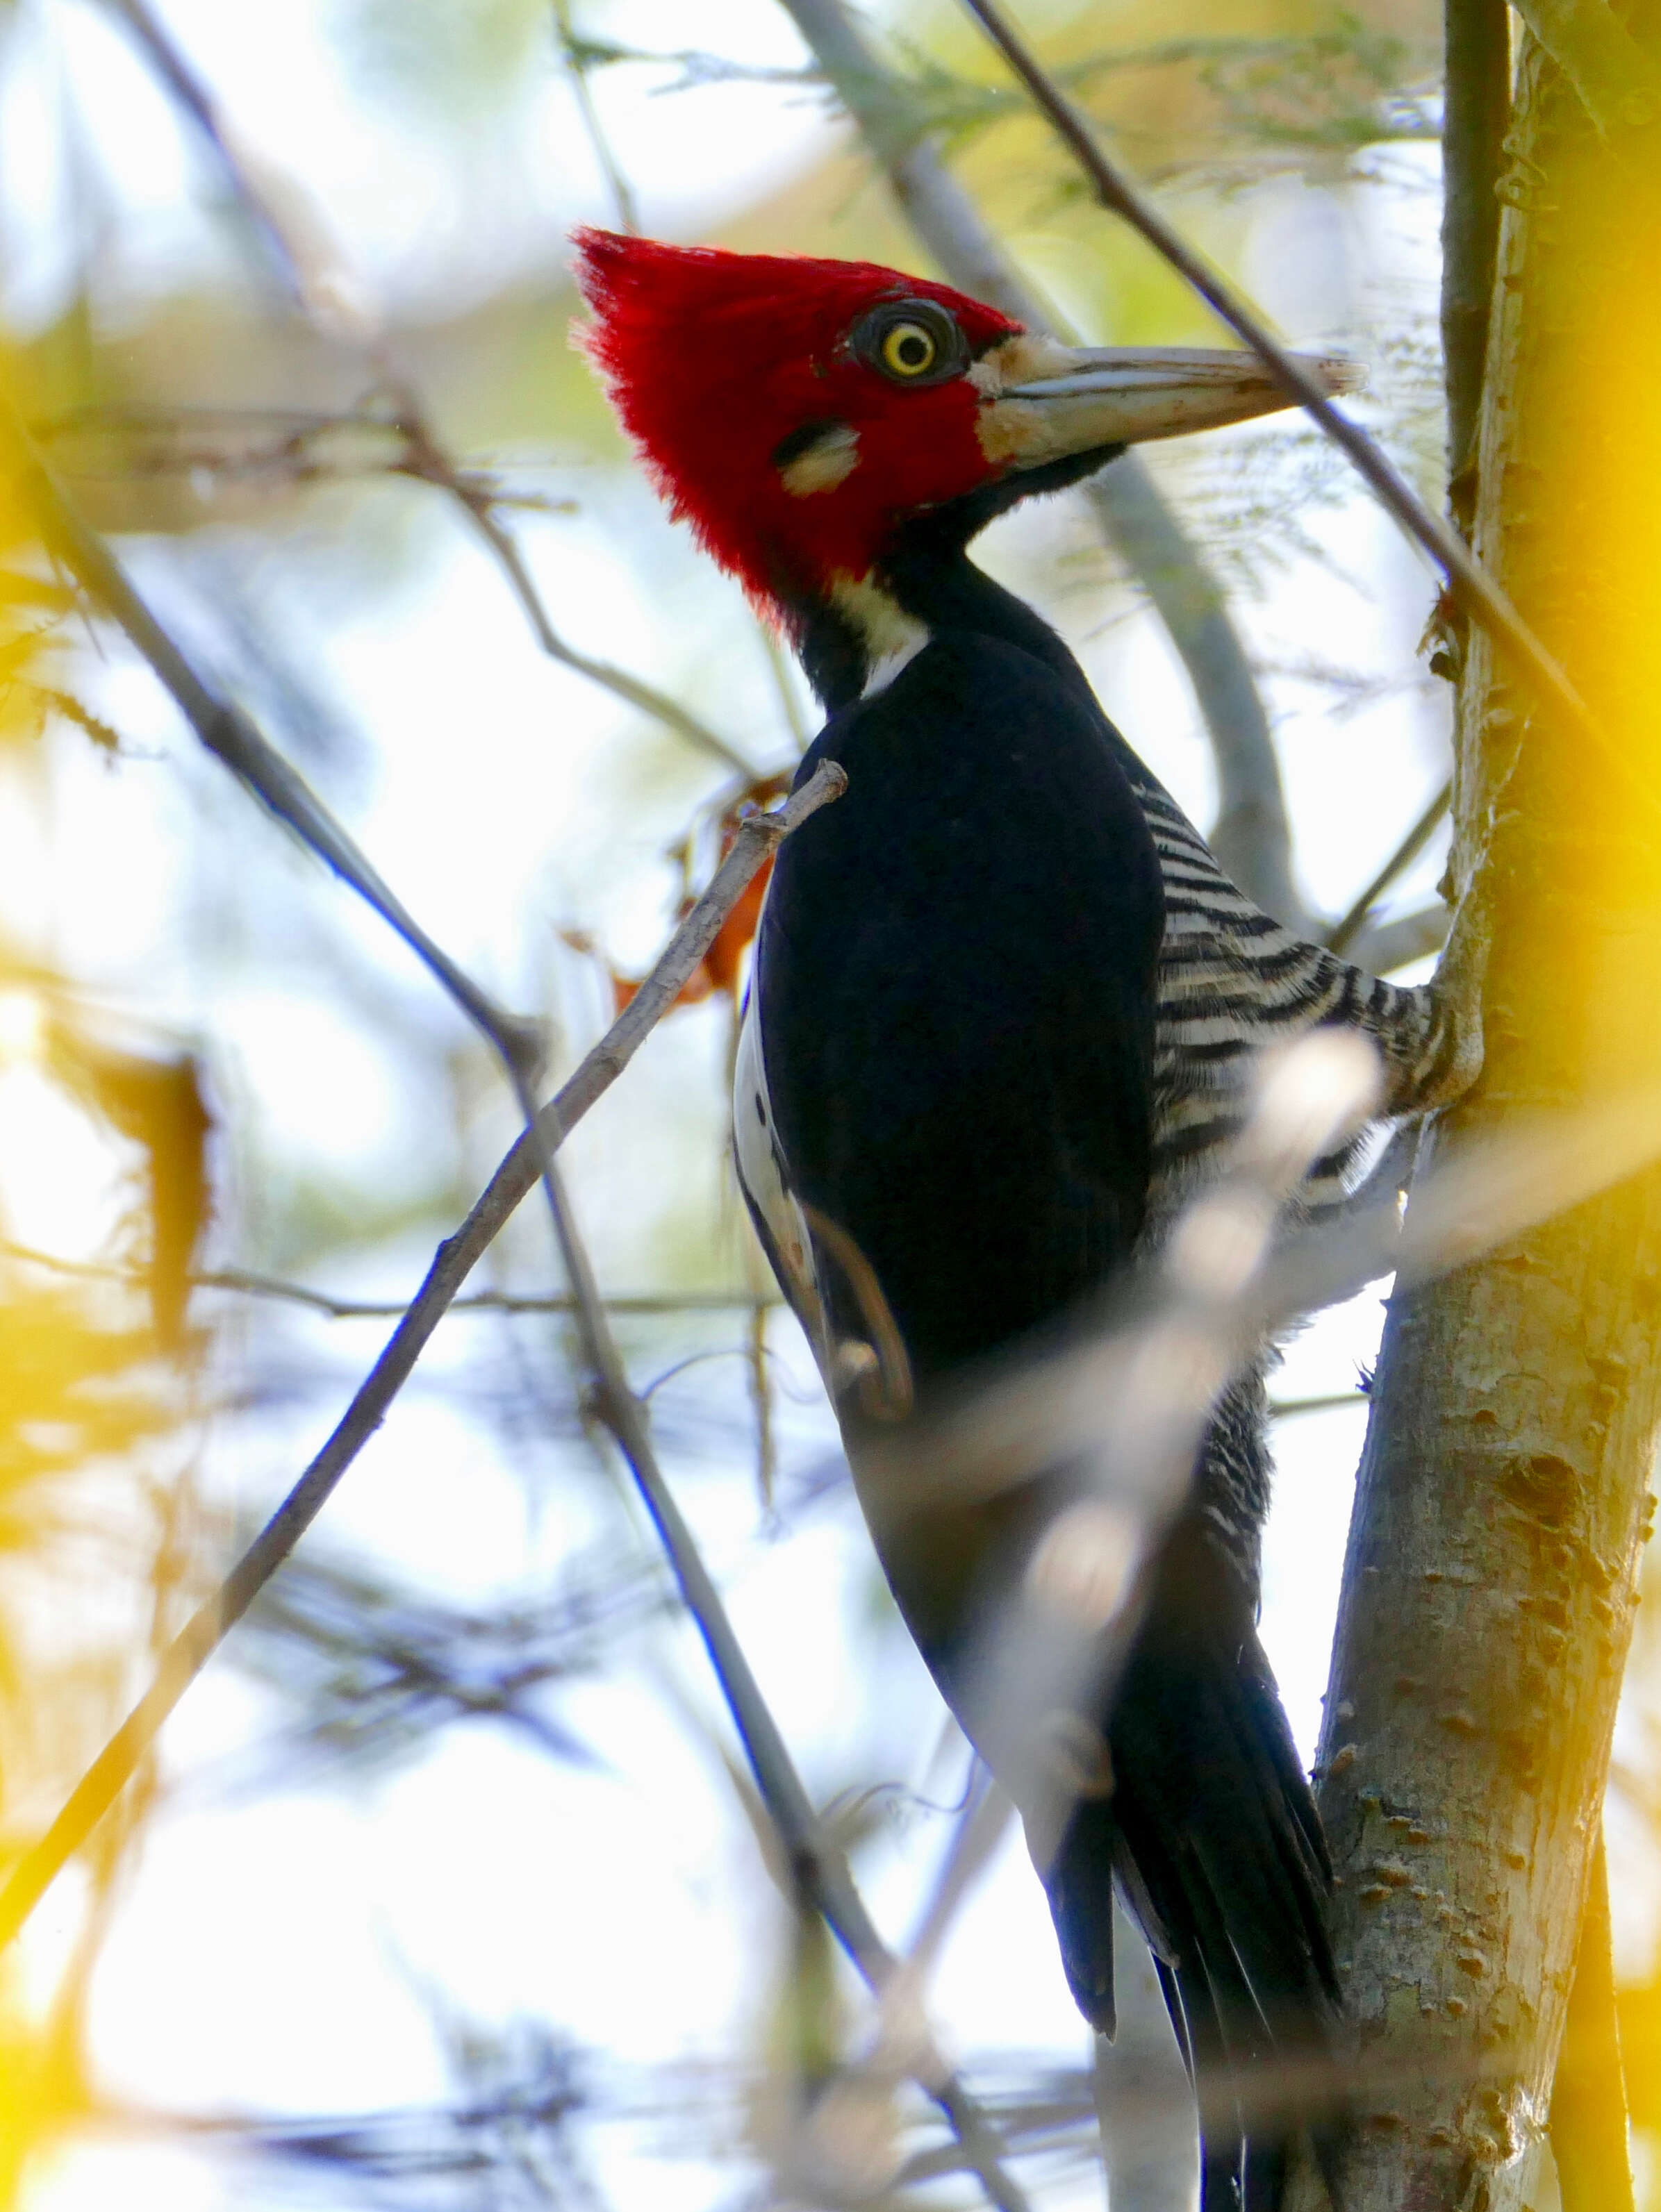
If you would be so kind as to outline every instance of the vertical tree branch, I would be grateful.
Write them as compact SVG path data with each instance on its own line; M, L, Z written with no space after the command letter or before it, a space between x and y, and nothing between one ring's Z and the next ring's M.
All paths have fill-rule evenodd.
M1093 478L1086 493L1103 532L1144 586L1189 676L1216 763L1219 814L1210 839L1220 860L1248 894L1288 927L1304 927L1307 916L1292 879L1290 834L1277 760L1263 705L1220 588L1159 491L1144 462L1132 452ZM883 170L903 213L949 281L1039 331L1050 326L1044 307L1009 260L963 188L924 136L924 126L903 82L885 68L840 0L783 0L788 9Z
M1469 537L1475 508L1477 430L1499 240L1500 204L1496 194L1510 115L1511 65L1509 11L1505 0L1445 0L1444 193L1441 325L1445 375L1450 507L1461 532Z
M1359 2035L1360 2103L1345 2173L1347 2212L1445 2204L1520 2212L1548 2113L1589 1885L1661 1413L1654 1331L1661 1270L1661 1178L1652 1170L1552 1218L1433 1286L1402 1290L1392 1301L1371 1407L1321 1751L1321 1800L1339 1872L1335 1935ZM1502 587L1585 686L1595 714L1648 771L1658 660L1651 590L1661 566L1661 428L1649 387L1661 337L1653 252L1661 222L1661 176L1623 164L1538 45L1523 39L1481 439L1475 538ZM1453 872L1464 896L1457 928L1481 966L1488 1060L1481 1086L1449 1119L1460 1137L1482 1137L1532 1108L1559 1111L1655 1079L1661 959L1661 878L1654 833L1550 694L1517 684L1486 635L1472 632L1461 690ZM1644 33L1652 55L1661 46L1661 20L1650 9Z

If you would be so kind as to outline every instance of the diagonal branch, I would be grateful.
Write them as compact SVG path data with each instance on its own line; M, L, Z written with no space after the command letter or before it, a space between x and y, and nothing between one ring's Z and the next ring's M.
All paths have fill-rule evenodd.
M1366 926L1350 943L1347 957L1366 974L1386 978L1415 962L1440 952L1450 936L1450 914L1446 904L1439 898L1392 920Z
M1351 906L1325 935L1326 948L1338 954L1349 951L1363 932L1373 908L1384 892L1419 856L1451 804L1451 782L1445 783Z
M1291 875L1291 840L1278 764L1264 708L1220 588L1167 505L1139 455L1129 452L1094 478L1085 489L1100 526L1143 584L1186 670L1214 750L1219 781L1219 814L1211 838L1224 864L1254 899L1290 927L1306 919ZM902 79L885 66L841 0L784 0L784 4L863 137L912 228L949 280L1038 331L1050 327L1047 313L927 137L928 120Z
M1274 337L1262 318L1235 288L1177 232L1159 210L1105 156L1088 125L1008 21L996 0L964 0L1077 161L1103 207L1128 222L1273 371L1287 392L1308 411L1345 453L1388 512L1435 562L1457 605L1480 623L1508 659L1598 752L1652 818L1661 819L1661 800L1589 708L1561 666L1536 635L1498 583L1457 537L1433 514L1372 439L1336 407L1306 368Z
M114 1802L191 1681L310 1525L353 1461L379 1426L461 1285L570 1131L622 1072L675 1000L749 883L783 837L846 787L844 772L829 762L776 812L748 817L709 887L678 928L636 997L514 1146L458 1231L441 1245L420 1290L329 1438L213 1596L199 1607L165 1654L151 1686L87 1771L46 1834L18 1863L0 1896L0 1949L16 1935L50 1884Z

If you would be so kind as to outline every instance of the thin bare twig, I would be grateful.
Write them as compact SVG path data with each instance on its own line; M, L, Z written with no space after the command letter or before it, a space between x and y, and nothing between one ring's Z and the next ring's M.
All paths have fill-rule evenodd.
M403 476L429 481L400 420L370 403L343 410L204 404L87 404L30 423L32 434L69 478L112 477L120 481L167 476L194 477L202 470L229 481L273 479L296 484L375 476ZM575 513L576 500L507 489L493 474L471 466L460 471L463 480L496 507L541 513ZM100 469L84 449L88 440L119 445L119 460Z
M569 1132L617 1079L676 998L759 866L789 832L847 787L843 770L828 762L780 810L746 819L709 888L679 927L637 994L509 1152L458 1231L440 1246L422 1287L327 1441L212 1597L202 1605L168 1648L151 1686L88 1768L47 1832L15 1866L0 1897L0 1949L17 1934L46 1888L113 1802L191 1681L314 1519L349 1467L380 1424L462 1284Z
M1451 806L1452 790L1451 780L1434 795L1391 854L1343 915L1325 935L1324 943L1329 950L1341 954L1348 950L1360 935L1378 899L1418 857Z
M1335 406L1308 368L1275 339L1261 317L1234 287L1179 234L1159 210L1105 156L1087 122L1061 90L1010 22L997 0L964 0L1077 161L1104 208L1128 222L1273 371L1285 391L1308 411L1345 453L1382 504L1439 568L1457 603L1485 629L1513 666L1593 744L1649 815L1661 820L1661 801L1500 586L1453 532L1434 517L1372 440Z
M1269 1401L1268 1413L1270 1419L1284 1419L1323 1411L1365 1407L1367 1401L1366 1393L1357 1387L1347 1391L1319 1395L1300 1399Z

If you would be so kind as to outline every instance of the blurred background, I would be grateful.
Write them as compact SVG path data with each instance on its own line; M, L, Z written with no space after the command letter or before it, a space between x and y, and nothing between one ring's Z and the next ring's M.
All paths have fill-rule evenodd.
M262 10L189 0L8 0L0 9L0 369L64 480L173 636L290 757L425 927L502 1003L549 1023L558 1075L597 1037L715 860L723 815L792 763L817 725L800 677L653 498L574 350L567 230L584 220L687 241L931 264L778 0L297 0ZM182 1705L154 1760L0 1966L0 2191L31 2212L272 2204L710 2209L776 2201L973 2202L938 2116L916 2091L876 2099L861 2165L804 2172L790 2084L866 2048L873 2008L846 1966L795 1925L714 1678L586 1396L545 1216L525 1206L303 1547ZM315 1449L516 1127L496 1062L411 955L202 748L119 634L88 618L9 509L0 517L0 1850L21 1852L146 1679L155 1655ZM806 1779L897 1948L925 1910L969 1790L970 1760L886 1600L800 1333L770 1300L727 1164L724 1097L734 1016L730 963L669 1018L567 1150L569 1187L664 1462ZM1438 299L1439 19L1429 5L1258 0L1026 0L1022 16L1120 155L1294 341L1351 353L1370 373L1360 414L1439 509L1445 495ZM1294 893L1317 925L1347 911L1445 780L1450 692L1427 663L1433 582L1310 430L1285 418L1148 454L1158 487L1226 594L1272 732L1293 836ZM1102 2203L1096 2102L1170 2090L1176 2057L1136 1971L1117 2072L1097 2081L1025 1849L1009 1834L956 1916L928 1992L937 2036L1008 2134L1035 2205ZM947 0L884 0L859 21L926 133L1058 320L1086 342L1222 342L1179 283L1098 213ZM1263 1627L1301 1744L1312 1757L1382 1286L1305 1329L1284 1363ZM1217 764L1188 676L1139 579L1074 497L997 525L983 558L1062 629L1122 728L1203 827L1217 811ZM1609 1812L1617 1957L1637 2119L1661 2130L1661 1650L1641 1614ZM1391 885L1367 927L1396 962L1439 941L1439 833ZM1118 2206L1184 2204L1189 2155L1173 2125Z

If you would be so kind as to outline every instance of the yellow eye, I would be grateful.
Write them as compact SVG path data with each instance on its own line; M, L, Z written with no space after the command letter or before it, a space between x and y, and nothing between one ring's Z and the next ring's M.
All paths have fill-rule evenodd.
M896 322L882 337L879 353L884 368L897 378L907 379L924 375L934 368L939 356L939 346L934 334L917 321Z

